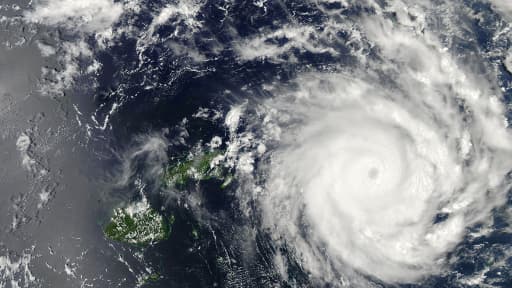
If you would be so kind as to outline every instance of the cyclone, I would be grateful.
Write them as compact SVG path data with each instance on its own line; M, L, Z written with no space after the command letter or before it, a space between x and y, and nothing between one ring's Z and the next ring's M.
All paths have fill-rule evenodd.
M274 97L261 105L267 114L263 130L278 143L264 170L269 176L262 193L258 195L264 226L278 243L292 250L298 263L321 283L353 287L369 287L363 279L369 277L387 283L415 283L427 276L443 273L447 266L447 256L467 234L470 227L487 222L493 209L505 203L510 184L507 174L512 166L512 140L505 115L506 107L489 82L478 79L470 70L456 62L431 36L423 38L385 20L367 20L365 33L382 48L381 55L387 70L365 68L333 73L317 72L301 74L290 87L272 89ZM277 267L286 261L277 257Z
M339 81L329 92L319 87L312 99L300 100L293 105L302 114L291 116L300 119L295 129L284 137L281 146L272 157L271 176L263 201L268 223L276 233L286 235L298 249L303 261L313 269L324 269L322 261L341 267L345 264L387 282L412 282L425 274L438 272L444 263L443 256L455 246L465 233L466 227L484 219L495 205L502 202L508 186L503 179L511 162L508 148L498 146L481 134L481 126L490 123L479 123L477 114L469 124L457 110L456 106L434 110L424 95L411 96L396 91L392 92L335 74L329 81ZM325 83L326 79L316 79L318 84ZM507 133L505 138L493 140L510 141ZM307 231L301 231L304 224Z

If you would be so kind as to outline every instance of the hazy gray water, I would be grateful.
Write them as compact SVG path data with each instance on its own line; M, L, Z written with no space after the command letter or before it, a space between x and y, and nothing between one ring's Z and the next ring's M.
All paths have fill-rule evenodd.
M41 95L38 90L42 67L58 67L50 60L42 58L36 41L48 37L43 33L37 34L32 28L16 22L15 18L20 16L22 10L16 11L2 9L0 17L5 17L0 30L0 140L0 256L0 287L11 287L17 285L24 287L79 287L86 284L107 283L111 279L122 284L122 275L128 271L126 264L118 260L118 252L103 239L100 215L104 215L100 201L102 192L99 187L102 171L92 152L91 144L87 144L86 134L75 116L73 104L82 109L87 109L86 105L92 105L92 95L87 95L86 91L71 92L64 98L57 98ZM24 146L20 139L30 139ZM4 5L15 1L3 1ZM24 3L16 3L22 7Z

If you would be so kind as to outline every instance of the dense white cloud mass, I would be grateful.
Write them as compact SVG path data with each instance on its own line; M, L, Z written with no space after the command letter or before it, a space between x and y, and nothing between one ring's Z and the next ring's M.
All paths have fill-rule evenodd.
M491 0L491 2L496 9L502 13L509 17L512 17L512 1L506 0Z
M273 227L278 235L285 235L291 246L296 247L305 266L320 277L334 273L327 270L343 271L344 264L388 282L409 282L442 268L444 254L452 249L461 239L467 226L484 219L495 205L503 202L507 185L501 183L511 164L510 149L512 140L506 132L504 123L479 111L485 104L469 105L473 111L471 123L466 123L457 112L456 100L470 97L476 87L467 82L458 84L461 94L450 95L449 83L436 83L432 86L407 78L408 84L415 84L416 89L403 87L403 91L390 89L371 82L340 75L324 75L312 74L300 79L300 96L285 113L295 122L303 122L295 129L282 135L281 146L272 159L270 181L262 201L268 227ZM432 223L440 212L449 216L444 222ZM326 248L333 267L324 262L322 247ZM307 227L307 237L302 239L302 227ZM274 102L267 105L279 107L285 103Z
M382 7L369 1L374 13L360 17L351 33L361 36L353 41L368 41L379 55L373 59L365 57L362 65L334 73L310 72L299 75L292 85L285 87L273 84L266 88L276 96L261 105L258 115L265 115L255 124L263 144L270 143L277 147L261 174L270 176L262 188L252 182L241 194L243 200L248 190L259 201L264 225L273 236L275 241L292 249L301 266L320 282L327 282L337 286L366 287L370 285L357 272L391 283L415 282L428 275L443 272L446 256L465 236L467 228L490 217L492 209L504 203L510 185L506 176L512 166L512 138L505 115L505 108L495 84L475 74L467 67L459 63L428 26L427 17L434 5L428 1L401 2L391 1ZM273 57L295 47L316 51L301 37L287 37L290 42L279 49L258 49L265 41L250 40L251 55L240 51L242 59ZM282 268L286 260L277 256L275 265ZM328 29L336 29L342 25L333 23ZM384 15L396 15L391 19Z
M44 1L38 1L35 5L34 10L26 14L26 18L31 21L49 25L61 25L71 29L75 29L85 32L101 32L111 27L119 18L123 12L123 5L119 3L115 3L111 0L89 0L85 1L67 0L46 0Z
M512 73L512 50L508 52L508 54L505 59L504 64L506 69L511 73Z

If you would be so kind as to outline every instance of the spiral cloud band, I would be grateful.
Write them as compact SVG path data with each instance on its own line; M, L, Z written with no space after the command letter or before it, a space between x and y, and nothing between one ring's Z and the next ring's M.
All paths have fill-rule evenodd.
M510 165L510 158L497 144L510 139L487 139L482 131L492 123L478 123L479 115L475 115L471 123L464 122L450 105L432 112L432 107L442 107L441 103L423 102L435 94L412 98L397 92L390 94L338 75L328 80L332 86L337 76L337 86L330 91L317 87L318 95L309 95L312 99L300 100L303 109L299 126L273 158L271 178L264 204L268 218L279 232L299 242L293 244L307 263L320 270L323 264L315 262L321 253L319 247L324 247L331 261L348 262L351 267L390 282L412 281L427 273L435 273L443 262L442 257L456 245L463 235L466 227L486 218L492 207L503 201L506 186L502 181ZM305 238L299 238L303 225L309 227ZM315 82L319 85L326 83L324 78ZM429 100L440 101L441 95Z
M361 278L346 276L363 274L390 283L405 283L417 281L424 276L441 272L446 262L446 255L466 236L468 227L488 221L492 209L504 203L509 186L507 174L512 166L512 141L505 115L505 108L492 84L477 77L454 61L452 56L441 46L434 36L424 32L421 36L383 18L377 19L367 18L364 25L366 36L381 50L380 68L332 73L305 73L297 78L292 88L269 88L276 96L262 105L266 115L263 127L267 139L271 138L279 143L267 167L270 177L262 193L258 194L264 223L275 239L293 250L300 265L320 281L357 286ZM281 266L287 261L276 256L276 265Z

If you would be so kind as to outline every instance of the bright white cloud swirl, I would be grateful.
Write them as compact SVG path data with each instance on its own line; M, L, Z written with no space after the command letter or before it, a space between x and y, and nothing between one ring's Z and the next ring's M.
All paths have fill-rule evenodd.
M411 283L429 275L442 272L446 264L446 256L464 237L468 227L488 219L493 208L503 204L510 186L507 174L512 166L512 139L505 116L505 108L493 84L479 78L455 61L452 56L429 31L418 32L403 23L389 21L382 17L370 17L363 20L364 35L380 50L380 59L348 72L327 73L313 72L300 75L288 89L273 85L268 89L276 96L262 105L261 118L256 125L260 127L264 143L278 143L262 173L267 179L262 190L250 186L260 204L264 226L277 242L291 248L298 262L315 279L338 286L365 287L369 285L360 275L370 276L388 283ZM285 260L276 258L276 266L282 266Z

